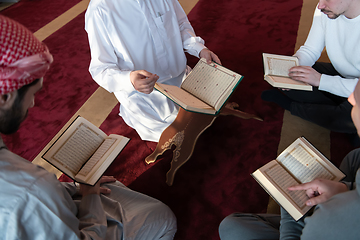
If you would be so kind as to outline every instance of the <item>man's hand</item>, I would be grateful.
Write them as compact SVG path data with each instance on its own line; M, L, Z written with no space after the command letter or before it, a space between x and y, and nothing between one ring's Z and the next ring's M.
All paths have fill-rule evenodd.
M132 71L130 74L130 80L136 90L138 91L146 94L150 94L153 90L154 86L156 82L159 78L160 77L156 75L146 71L147 70L139 70L135 71Z
M202 49L199 55L200 58L205 58L208 64L209 64L213 61L221 65L221 62L217 55L208 49L207 48L203 48L205 49Z
M313 86L314 86L318 87L320 83L321 74L311 67L307 66L295 66L297 67L292 67L289 71L289 75L291 79L300 81L305 82Z
M91 194L95 194L100 195L100 193L104 194L108 194L112 191L110 189L101 187L100 185L103 183L108 183L117 181L116 180L114 177L110 176L102 176L100 180L98 181L96 185L92 186L87 185L83 184L80 184L80 195L81 193L83 197L84 196Z
M297 190L305 190L310 199L306 201L306 205L309 206L313 206L326 201L332 197L333 196L340 193L348 191L346 184L340 182L323 179L315 179L313 181L295 186L290 187L287 189L292 191Z

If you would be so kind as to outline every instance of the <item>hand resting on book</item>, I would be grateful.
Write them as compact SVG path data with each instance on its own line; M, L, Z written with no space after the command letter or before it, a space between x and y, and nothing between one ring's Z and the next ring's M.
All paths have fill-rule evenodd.
M287 189L292 191L301 190L305 190L307 195L310 199L306 201L306 205L309 206L313 206L324 202L331 198L333 196L340 193L348 191L348 188L346 184L340 182L323 179L315 179L313 181L295 186L290 187Z
M309 66L294 66L296 67L292 67L289 71L289 75L291 79L299 81L305 82L313 86L314 86L318 87L320 83L321 74L311 67Z
M101 187L101 184L115 182L116 180L114 177L110 176L102 176L96 185L92 186L84 184L80 184L80 194L83 196L94 194L100 195L101 194L108 194L112 191L111 190L107 188Z

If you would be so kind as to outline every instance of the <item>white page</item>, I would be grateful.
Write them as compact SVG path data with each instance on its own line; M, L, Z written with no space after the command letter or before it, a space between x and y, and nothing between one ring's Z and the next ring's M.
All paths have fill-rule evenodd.
M87 161L94 152L105 139L83 123L81 123L74 133L68 138L56 152L53 157L53 159L74 173L77 173L85 162Z
M263 58L265 70L265 75L273 75L278 76L289 77L289 69L295 66L299 66L297 57L291 56L287 56L272 54L263 53Z
M232 89L236 84L238 79L240 78L239 75L214 63L208 64L203 59L197 63L198 64L194 68L186 78L181 86L181 88L189 92L216 109L219 100L227 93L230 88Z
M98 162L107 152L113 145L116 141L118 139L111 138L107 138L103 143L91 157L79 172L78 174L81 175L86 176L93 168Z
M300 184L287 172L287 171L278 164L276 164L265 170L264 173L266 175L270 178L270 181L283 191L283 193L289 196L300 209L303 209L305 206L305 202L309 199L305 191L292 191L288 190L288 187Z
M335 175L330 172L321 162L320 158L319 158L313 153L311 149L304 145L299 144L301 141L299 139L293 143L287 150L278 156L277 160L297 178L301 183L305 183L313 180L316 178L322 178L332 180L335 178Z

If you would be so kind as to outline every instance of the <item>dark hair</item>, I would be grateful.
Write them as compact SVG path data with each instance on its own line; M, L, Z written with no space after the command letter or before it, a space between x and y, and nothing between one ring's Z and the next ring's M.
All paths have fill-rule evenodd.
M35 79L34 81L24 86L19 89L18 88L18 93L16 101L19 101L17 102L21 103L26 93L31 86L36 85L39 81L41 79Z

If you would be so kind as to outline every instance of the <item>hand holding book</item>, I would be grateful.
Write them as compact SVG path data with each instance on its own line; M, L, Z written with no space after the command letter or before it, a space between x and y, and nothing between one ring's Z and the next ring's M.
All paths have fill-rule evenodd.
M110 134L109 136L93 124L81 117L79 115L54 143L41 157L57 168L73 180L77 182L94 186L105 171L127 144L130 139L126 137L114 134Z
M155 84L155 89L159 91L171 100L187 111L217 115L225 104L240 82L242 80L243 76L224 67L214 62L208 64L205 58L201 58L192 70L183 81L180 87L158 83Z
M347 185L343 183L335 181L324 179L317 179L310 182L294 186L288 188L288 190L293 191L305 190L307 195L309 198L306 202L307 207L308 206L313 206L324 202L331 198L333 196L340 193L348 191Z
M111 193L111 189L103 187L101 187L101 184L104 183L111 183L116 181L116 179L112 176L102 176L98 182L93 186L85 184L80 184L80 191L79 193L83 196L94 194L100 195L101 194L109 194Z
M271 86L286 89L292 89L301 90L312 91L312 85L304 81L304 77L305 75L302 66L299 66L299 62L297 57L293 56L286 56L273 54L263 53L264 71L264 78ZM289 73L290 69L300 69L299 71L292 73L296 79L293 78Z
M320 83L321 76L322 75L313 68L309 66L294 66L296 67L292 67L289 71L289 76L291 79L307 83L313 86L314 86L318 87Z
M206 61L209 65L211 62L215 62L220 65L221 65L221 62L218 56L214 53L208 49L206 48L205 48L201 50L199 54L199 57L202 58L206 59Z
M307 212L313 207L313 200L318 201L322 201L330 197L334 193L327 188L333 186L328 183L340 181L345 175L338 169L323 155L302 136L296 140L288 147L275 159L266 164L251 174L255 179L272 197L276 201L297 221ZM309 205L309 196L314 196ZM335 185L340 189L344 190L341 185ZM323 179L327 179L328 182L324 184ZM345 186L345 184L339 183ZM320 196L320 198L315 198Z

